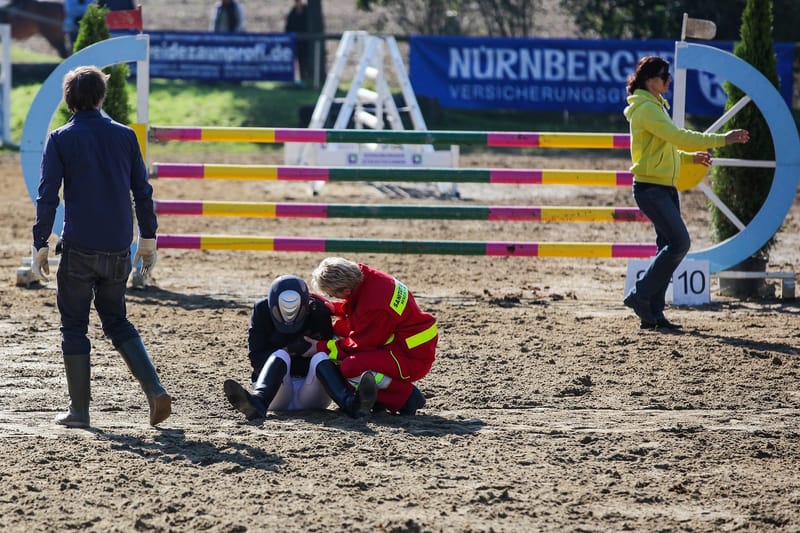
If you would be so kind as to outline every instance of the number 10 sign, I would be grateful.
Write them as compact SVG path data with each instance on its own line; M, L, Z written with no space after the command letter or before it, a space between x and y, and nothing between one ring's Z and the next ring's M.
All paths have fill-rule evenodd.
M684 260L675 271L666 294L666 301L675 305L684 305L688 306L701 305L710 303L710 291L709 260ZM634 259L628 262L625 284L624 294L628 293L638 279L642 276L649 265L651 261Z

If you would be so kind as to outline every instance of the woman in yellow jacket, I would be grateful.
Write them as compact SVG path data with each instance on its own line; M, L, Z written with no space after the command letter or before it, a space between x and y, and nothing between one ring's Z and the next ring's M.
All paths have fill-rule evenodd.
M624 299L625 305L632 308L641 320L641 327L645 329L661 328L675 329L681 328L664 317L665 294L673 273L690 248L690 237L681 216L677 185L682 165L687 168L693 165L711 166L712 158L706 149L736 143L745 143L750 139L747 130L732 130L726 134L701 133L677 127L671 120L667 111L669 106L663 95L668 92L671 79L668 62L658 56L646 56L639 61L627 84L628 104L623 113L630 124L632 166L630 170L634 175L633 196L640 209L652 222L656 232L657 254L645 272Z

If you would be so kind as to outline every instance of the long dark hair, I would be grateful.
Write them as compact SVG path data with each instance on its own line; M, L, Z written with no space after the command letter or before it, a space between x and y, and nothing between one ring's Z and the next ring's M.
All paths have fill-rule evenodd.
M638 89L646 89L645 82L651 78L657 77L666 70L669 71L669 62L658 56L645 56L638 62L634 73L629 76L627 82L627 94L632 95Z

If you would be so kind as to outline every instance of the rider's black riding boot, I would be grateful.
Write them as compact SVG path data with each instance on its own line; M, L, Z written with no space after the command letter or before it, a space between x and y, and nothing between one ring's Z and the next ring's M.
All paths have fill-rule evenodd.
M356 418L368 415L376 401L377 389L373 373L368 371L362 374L359 386L355 392L350 387L334 362L328 359L319 363L316 368L316 374L328 394L333 400L348 416Z
M278 391L288 370L285 361L279 357L271 356L262 368L251 394L235 380L225 380L224 385L224 392L231 405L245 415L248 420L252 420L265 417L268 408Z

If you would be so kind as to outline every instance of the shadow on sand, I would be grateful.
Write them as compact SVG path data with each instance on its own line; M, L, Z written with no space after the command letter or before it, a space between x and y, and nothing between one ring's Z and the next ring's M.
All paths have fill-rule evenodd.
M171 429L163 430L149 442L135 436L122 435L106 431L91 429L100 439L110 440L112 450L134 453L144 458L157 460L166 463L186 461L203 466L207 466L220 463L232 463L237 466L232 468L250 469L254 468L267 471L273 471L285 462L281 456L264 452L261 448L230 440L223 445L217 445L201 440L187 440L183 430Z

